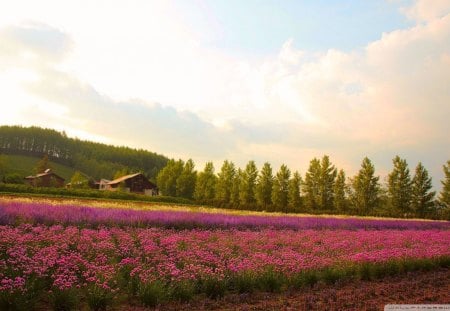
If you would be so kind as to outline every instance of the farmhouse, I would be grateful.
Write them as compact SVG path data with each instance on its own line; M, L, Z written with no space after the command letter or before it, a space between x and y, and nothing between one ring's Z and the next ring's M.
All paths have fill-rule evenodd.
M116 191L120 189L129 192L144 194L149 195L158 195L158 189L156 185L148 180L142 173L137 173L135 174L127 175L116 179L111 181L107 183L105 189L111 191Z
M32 186L37 187L64 187L64 183L65 179L52 172L51 169L46 169L44 173L41 173L34 176L28 176L24 178L26 183Z

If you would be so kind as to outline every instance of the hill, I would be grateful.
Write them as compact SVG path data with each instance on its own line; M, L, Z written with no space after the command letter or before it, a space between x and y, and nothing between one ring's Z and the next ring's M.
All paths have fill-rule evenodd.
M0 154L11 156L11 155L24 157L10 157L6 168L11 172L16 172L24 176L29 175L37 162L35 158L42 158L45 154L55 164L54 168L64 177L71 176L73 171L78 170L96 179L103 178L111 179L117 171L141 171L150 179L155 180L157 173L167 164L168 158L162 155L142 149L135 149L127 147L121 147L83 140L68 137L64 132L36 127L6 126L0 126ZM63 166L57 168L56 163ZM33 164L30 171L31 162Z
M33 174L33 171L36 165L41 158L37 157L17 155L3 155L2 159L4 166L4 170L5 174L17 174L23 177ZM57 174L62 177L68 182L76 170L65 165L50 161L50 165Z

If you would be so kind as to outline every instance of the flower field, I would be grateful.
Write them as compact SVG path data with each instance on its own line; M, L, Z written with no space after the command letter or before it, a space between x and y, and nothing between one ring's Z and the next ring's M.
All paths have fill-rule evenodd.
M95 310L103 309L110 305L134 303L151 306L170 300L189 300L196 296L220 297L227 292L275 291L312 285L317 282L334 282L340 279L369 278L418 269L429 269L450 264L450 228L448 222L349 219L304 217L246 216L164 211L140 211L31 203L0 202L0 309L30 309L35 305L43 304L59 310L75 308L81 304Z

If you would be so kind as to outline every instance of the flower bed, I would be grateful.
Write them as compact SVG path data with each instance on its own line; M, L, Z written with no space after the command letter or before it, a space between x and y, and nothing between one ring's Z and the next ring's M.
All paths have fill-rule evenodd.
M107 303L118 296L137 297L145 304L152 305L164 300L169 293L173 299L188 299L196 293L203 293L213 297L223 294L226 290L249 291L256 289L269 290L278 290L299 276L312 271L319 271L323 273L308 276L317 279L321 277L325 280L339 278L349 271L363 264L383 264L421 260L429 264L438 259L447 265L450 254L450 230L316 230L264 229L258 230L178 230L159 228L147 228L119 227L92 229L56 225L50 226L23 224L16 227L0 226L0 304L19 303L13 297L43 296L50 291L53 303L67 303L74 297L83 297L92 302L91 308ZM340 271L341 275L333 275L334 271Z
M296 230L303 229L371 229L383 230L387 229L410 230L437 229L450 229L450 222L438 221L396 220L386 220L355 218L276 216L236 215L228 214L220 214L180 211L142 211L113 208L95 208L86 206L66 205L56 205L36 203L10 202L0 202L0 224L15 224L24 222L35 223L74 225L93 227L104 225L145 227L152 226L168 228L185 229L199 228L208 229L222 228L251 229L271 228Z

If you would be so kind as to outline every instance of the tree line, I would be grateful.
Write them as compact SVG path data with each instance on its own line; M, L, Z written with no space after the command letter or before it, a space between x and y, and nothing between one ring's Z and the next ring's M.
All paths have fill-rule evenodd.
M167 164L168 158L158 154L141 149L134 149L127 147L120 147L87 141L74 138L69 138L65 133L50 129L45 129L38 127L4 126L0 126L0 153L33 156L42 158L43 156L47 155L49 159L58 163L69 166L86 174L95 179L104 178L111 179L117 171L141 171L150 179L155 180L157 173Z
M412 176L405 159L396 156L393 160L393 167L387 178L387 182L384 186L380 181L380 177L375 175L375 167L369 158L364 158L356 175L348 178L343 170L332 164L329 157L325 155L321 159L315 158L310 161L308 169L303 178L298 171L293 172L284 164L275 173L270 163L265 163L259 171L254 161L249 161L243 170L230 161L226 159L216 175L213 162L207 162L202 172L196 172L194 163L191 159L187 161L171 159L157 176L157 185L163 195L187 198L203 204L208 204L222 207L252 210L303 213L331 213L380 216L440 218L450 218L450 160L443 166L445 177L441 182L443 187L438 199L432 188L432 180L424 166L419 161Z

